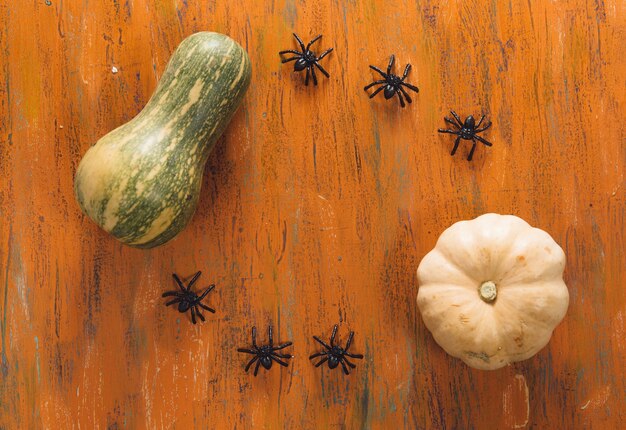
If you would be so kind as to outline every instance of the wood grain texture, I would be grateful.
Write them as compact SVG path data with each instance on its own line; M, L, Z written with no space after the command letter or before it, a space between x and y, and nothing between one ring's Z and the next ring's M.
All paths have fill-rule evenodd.
M617 429L626 423L626 254L625 250L626 88L626 3L620 0L510 1L353 1L37 0L0 1L0 429L56 428L449 428L518 428ZM242 106L208 162L199 208L191 224L174 242L150 251L130 249L110 238L81 213L73 197L73 176L81 156L99 137L133 117L147 101L178 42L201 29L226 33L247 49L253 65L253 82ZM569 312L548 346L532 359L494 372L475 371L443 353L426 330L416 309L416 267L444 229L456 221L489 212L512 213L549 232L567 253L566 281L571 297ZM246 358L235 349L248 343L251 325L257 325L264 340L268 322L275 326L277 341L294 341L292 365L253 377L243 372ZM187 277L202 269L199 287L217 283L207 302L219 311L197 327L163 303L160 293L174 288L171 272ZM324 33L318 48L335 47L323 64L332 75L316 88L303 86L303 76L280 64L278 50L295 48L292 30L307 38ZM384 66L393 52L400 66L414 64L408 80L421 88L407 110L380 96L370 101L361 88L375 78L368 65ZM471 164L464 160L469 147L463 143L456 157L449 156L453 140L436 132L450 108L464 115L486 113L495 124L485 135L495 146L478 148ZM355 330L354 351L367 355L351 376L313 367L306 357L317 349L312 335L327 337L338 321L342 341Z

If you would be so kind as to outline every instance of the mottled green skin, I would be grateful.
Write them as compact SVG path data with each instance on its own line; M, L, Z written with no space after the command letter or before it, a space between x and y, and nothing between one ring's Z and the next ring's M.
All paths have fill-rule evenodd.
M75 179L75 193L82 210L99 225L123 243L140 248L151 248L169 241L185 227L193 216L198 202L203 173L208 156L241 102L250 82L251 72L249 59L242 47L226 36L217 33L203 32L190 36L181 43L172 57L152 97L145 107L135 118L101 138L85 155L78 168Z

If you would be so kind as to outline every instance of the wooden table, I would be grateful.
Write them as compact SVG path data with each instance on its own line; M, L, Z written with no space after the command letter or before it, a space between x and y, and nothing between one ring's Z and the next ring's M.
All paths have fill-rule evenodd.
M626 2L619 0L595 1L384 1L122 0L104 1L52 0L11 1L0 1L0 328L0 429L185 428L260 428L505 429L509 428L616 429L626 426L626 254L625 250L626 90ZM201 29L227 33L248 49L253 65L253 81L243 105L208 162L199 209L189 227L173 242L151 251L131 249L113 240L81 213L73 197L73 176L80 158L100 136L135 116L147 101L178 42ZM472 370L440 349L424 326L416 306L416 267L446 226L488 212L512 213L551 233L569 257L565 275L571 297L569 311L547 347L530 360L490 372ZM202 269L198 288L217 283L207 303L218 310L204 324L192 325L187 316L165 307L160 293L173 289L172 272L187 278ZM293 341L294 358L287 370L277 366L255 378L242 370L248 357L235 351L249 343L252 324L258 326L262 341L271 322L277 341ZM303 76L280 64L278 50L295 48L293 30L306 39L324 34L316 49L336 48L322 63L332 76L317 87L303 85ZM436 132L450 108L464 115L485 113L495 124L484 135L494 147L479 146L472 162L466 162L467 143L451 158L452 138ZM397 100L368 99L362 87L376 78L367 65L385 67L392 52L397 56L396 72L412 63L408 80L421 88L411 105L402 110ZM339 321L342 342L355 330L354 351L366 355L351 375L312 366L307 356L318 349L311 336L327 337Z

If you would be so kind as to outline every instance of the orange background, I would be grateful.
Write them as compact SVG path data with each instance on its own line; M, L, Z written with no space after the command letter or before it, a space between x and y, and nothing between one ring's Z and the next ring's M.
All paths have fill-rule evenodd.
M390 1L116 0L110 1L0 0L0 334L0 428L386 428L621 428L626 420L626 254L624 250L626 135L626 3L622 1ZM131 249L113 240L82 215L73 197L73 174L82 155L99 137L136 115L147 101L178 42L201 29L226 33L246 47L253 64L253 81L243 105L208 162L199 208L190 226L173 242L151 251ZM515 214L550 233L568 254L565 278L572 296L568 313L548 346L530 360L491 372L472 370L440 349L422 324L416 305L416 266L449 224L491 211ZM175 288L171 273L187 277L202 269L198 288L217 283L206 303L219 311L197 326L165 304L160 293ZM251 325L258 325L261 342L271 321L277 342L294 341L292 364L253 376L242 371L248 357L235 351L249 343ZM303 85L303 76L280 64L278 50L295 48L292 30L306 39L323 32L317 50L336 48L322 63L332 76L317 87ZM407 80L421 89L406 109L380 95L370 101L362 87L376 78L367 65L385 66L391 53L396 53L399 73L408 61L414 66ZM338 321L342 342L350 329L356 331L353 352L367 355L350 376L311 365L307 356L318 349L311 336L327 338ZM463 115L486 113L495 125L483 135L495 146L478 146L472 163L464 160L470 147L465 141L454 158L449 155L454 138L436 133L451 108Z

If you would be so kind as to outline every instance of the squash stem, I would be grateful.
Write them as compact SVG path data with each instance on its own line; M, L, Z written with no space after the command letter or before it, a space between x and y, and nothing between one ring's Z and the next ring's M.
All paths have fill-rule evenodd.
M479 294L482 300L488 303L492 303L496 299L497 295L497 291L496 284L491 281L485 281L480 285L479 290Z

